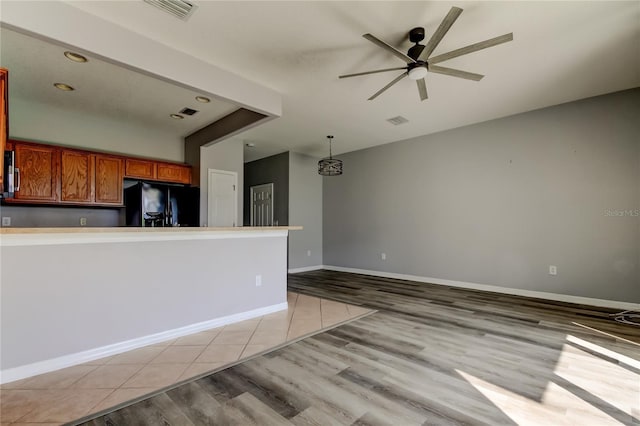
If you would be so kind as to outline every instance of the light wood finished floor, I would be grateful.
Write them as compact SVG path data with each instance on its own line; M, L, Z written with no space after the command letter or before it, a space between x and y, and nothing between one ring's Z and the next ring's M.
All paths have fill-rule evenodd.
M379 310L372 314L167 391L86 423L90 425L288 425L345 425L349 424L438 425L478 424L491 425L596 425L619 424L632 425L640 423L640 328L613 322L608 316L611 310L389 279L325 271L318 271L289 276L289 288L294 291Z
M138 397L157 391L174 384L215 370L255 354L364 314L370 310L333 301L289 292L288 297L289 310L284 311L187 336L65 369L2 385L0 389L0 424L26 425L61 424L89 414L101 411Z

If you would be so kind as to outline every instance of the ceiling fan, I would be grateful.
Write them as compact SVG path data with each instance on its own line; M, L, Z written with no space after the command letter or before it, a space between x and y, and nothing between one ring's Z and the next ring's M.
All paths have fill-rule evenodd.
M457 49L446 53L431 57L433 52L462 12L462 8L452 7L426 45L419 44L425 37L425 30L421 27L413 28L409 33L409 40L416 44L409 49L407 55L369 33L363 35L363 37L404 61L408 64L403 67L390 68L344 75L339 76L339 78L346 78L398 70L404 70L404 72L370 97L368 100L372 100L407 76L412 80L416 80L421 101L428 99L425 78L428 72L437 73L470 80L478 81L482 79L483 75L468 72L451 68L439 66L435 64L457 57L514 40L513 33L506 34Z

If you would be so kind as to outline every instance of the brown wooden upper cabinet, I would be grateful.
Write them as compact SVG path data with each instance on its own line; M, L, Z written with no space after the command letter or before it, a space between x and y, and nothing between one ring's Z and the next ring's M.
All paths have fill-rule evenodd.
M191 184L191 167L186 165L167 163L150 160L127 158L125 161L125 177L175 183Z
M11 141L15 152L16 176L15 198L7 202L32 203L55 203L81 205L108 205L121 206L123 202L124 161L121 157L47 145L43 145L17 141Z
M61 154L61 202L84 203L91 203L94 199L94 180L95 176L94 163L94 157L91 153L66 149L62 149Z
M165 182L173 182L187 184L191 184L191 167L182 165L165 163L157 163L157 180Z
M123 159L118 157L99 154L95 154L95 202L98 204L110 204L121 205L123 202L123 184L124 170Z
M8 72L5 68L0 68L0 193L3 189L4 181L4 152L8 137Z
M41 202L55 202L59 200L59 175L60 151L58 147L45 145L25 144L17 141L14 142L16 178L15 179L15 199L19 200Z
M61 149L61 201L65 203L84 204L104 204L123 205L123 159L119 157L69 149Z
M156 179L156 162L149 160L136 159L132 158L127 158L125 161L125 176L129 178L134 178L154 180Z
M133 178L174 183L191 184L191 167L187 165L175 164L143 159L129 158L121 156L29 142L12 140L7 143L9 149L13 149L15 153L15 194L13 199L6 199L7 203L49 204L53 203L83 205L123 206L123 178Z

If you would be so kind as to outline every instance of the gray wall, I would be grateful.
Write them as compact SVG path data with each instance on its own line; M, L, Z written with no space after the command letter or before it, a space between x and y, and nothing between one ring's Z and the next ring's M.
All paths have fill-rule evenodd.
M293 225L301 225L304 229L300 231L292 231L289 235L289 269L299 268L311 266L318 266L323 264L322 249L322 187L323 179L317 172L317 159L306 155L290 152L289 159L289 222Z
M323 235L325 264L538 291L640 303L640 89L634 89L548 108L343 155L345 175L325 180L323 188ZM558 276L548 276L548 265L558 265ZM381 252L387 253L387 260L381 260Z
M208 220L208 169L212 169L236 172L238 177L237 212L236 224L241 225L243 216L243 175L244 165L243 142L238 139L231 138L208 146L200 147L200 223L202 227Z
M2 247L1 266L1 369L4 370L150 335L222 317L286 302L286 236L200 240L129 242ZM255 275L262 275L262 286L256 288Z
M11 217L11 227L80 227L80 218L87 218L87 227L115 227L124 225L124 219L122 216L123 209L60 207L34 206L0 206L0 217Z
M289 152L282 153L244 164L244 226L250 226L250 187L253 186L268 183L274 183L274 219L280 226L289 225Z

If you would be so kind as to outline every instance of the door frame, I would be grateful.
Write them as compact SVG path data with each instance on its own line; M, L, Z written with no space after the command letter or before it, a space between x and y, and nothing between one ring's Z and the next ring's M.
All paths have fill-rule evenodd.
M274 217L274 210L275 206L274 197L275 197L274 190L274 182L269 183L254 185L250 187L250 225L254 227L254 204L253 202L254 188L265 186L271 186L271 216L272 222L271 226L274 226L275 222Z
M212 187L210 184L212 175L217 174L221 174L233 176L234 180L235 193L235 197L233 205L234 217L233 222L233 226L239 226L238 223L238 173L233 171L222 170L209 168L207 175L207 226L211 226L212 210L211 206L212 196Z

